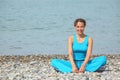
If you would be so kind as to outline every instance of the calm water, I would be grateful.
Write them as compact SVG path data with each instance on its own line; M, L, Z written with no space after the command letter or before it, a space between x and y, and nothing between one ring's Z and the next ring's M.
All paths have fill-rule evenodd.
M17 55L38 54L57 54L55 53L62 54L67 54L67 38L71 35L76 34L75 29L74 31L73 23L75 19L81 17L86 19L87 20L87 24L86 28L85 33L93 37L94 42L93 53L96 54L119 54L120 52L120 4L119 6L120 0L0 0L0 55Z

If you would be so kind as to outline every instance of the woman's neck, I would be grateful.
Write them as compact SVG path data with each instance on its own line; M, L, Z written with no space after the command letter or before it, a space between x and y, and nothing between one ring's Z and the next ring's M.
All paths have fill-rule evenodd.
M85 34L77 34L78 37L81 38L85 37Z

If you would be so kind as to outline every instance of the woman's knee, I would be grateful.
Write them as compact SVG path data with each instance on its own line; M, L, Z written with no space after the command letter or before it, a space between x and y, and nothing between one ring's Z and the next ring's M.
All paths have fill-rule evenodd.
M105 56L100 56L101 60L105 61L106 62L107 61L107 57Z
M105 65L107 61L107 57L105 56L100 56L98 57L100 62L102 62L103 65Z
M105 65L107 61L107 57L105 56L99 56L94 58L88 62L89 64L94 63L100 63L104 65Z
M54 64L58 63L58 59L52 59L51 62L52 67Z

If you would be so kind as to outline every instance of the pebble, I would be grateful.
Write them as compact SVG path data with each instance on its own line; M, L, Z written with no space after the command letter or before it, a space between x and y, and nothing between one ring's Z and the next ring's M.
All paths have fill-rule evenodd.
M63 73L65 74L55 71L54 69L50 64L50 60L52 59L49 55L49 59L47 58L48 54L47 56L37 56L37 60L35 56L27 56L26 60L25 57L21 56L23 57L18 57L18 56L10 58L12 56L8 57L10 56L4 57L6 56L1 57L0 55L0 80L120 80L120 61L119 63L120 59L120 54L119 57L117 55L117 59L115 58L116 56L113 57L109 56L106 66L106 67L105 71L101 72L93 72L77 73ZM65 57L66 59L66 56ZM45 58L42 58L43 57Z

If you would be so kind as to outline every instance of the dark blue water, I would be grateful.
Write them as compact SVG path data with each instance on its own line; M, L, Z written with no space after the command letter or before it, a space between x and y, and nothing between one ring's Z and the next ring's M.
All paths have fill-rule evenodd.
M87 23L86 29L85 32L86 34L93 37L94 43L93 50L93 54L119 54L120 52L120 4L119 6L120 1L118 0L0 0L0 55L17 55L38 54L67 54L67 38L72 35L76 34L75 29L74 31L73 23L75 19L80 17L86 19Z

